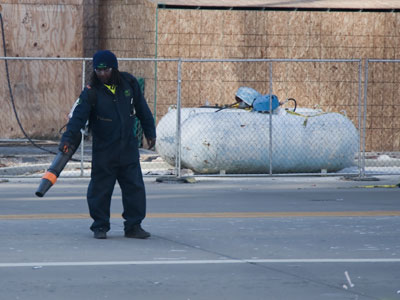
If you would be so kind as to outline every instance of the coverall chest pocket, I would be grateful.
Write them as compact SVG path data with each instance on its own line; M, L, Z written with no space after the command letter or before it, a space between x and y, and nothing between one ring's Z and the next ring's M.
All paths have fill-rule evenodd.
M94 126L93 131L96 131L97 135L102 139L108 139L113 136L115 128L115 116L113 115L109 112L100 111L95 115Z

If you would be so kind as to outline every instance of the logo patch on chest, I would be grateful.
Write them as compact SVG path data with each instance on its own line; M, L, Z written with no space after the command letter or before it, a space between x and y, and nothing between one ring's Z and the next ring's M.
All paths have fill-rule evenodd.
M126 97L130 97L131 96L131 92L128 88L127 90L124 90L124 94Z

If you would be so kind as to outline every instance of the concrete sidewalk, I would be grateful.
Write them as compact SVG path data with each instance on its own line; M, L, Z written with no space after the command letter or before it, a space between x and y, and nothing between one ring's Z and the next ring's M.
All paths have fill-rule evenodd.
M44 172L48 169L55 156L58 151L58 141L34 141L37 146L32 145L27 139L15 140L8 140L2 139L0 142L0 176L26 176L35 177L42 176ZM148 175L160 175L171 174L174 167L164 162L160 156L155 151L139 148L140 158L143 174ZM63 172L63 176L82 176L81 171L82 165L84 170L83 176L90 176L91 160L91 155L92 151L90 142L85 142L83 157L83 162L81 162L82 156L81 147L75 153L72 160L68 163Z

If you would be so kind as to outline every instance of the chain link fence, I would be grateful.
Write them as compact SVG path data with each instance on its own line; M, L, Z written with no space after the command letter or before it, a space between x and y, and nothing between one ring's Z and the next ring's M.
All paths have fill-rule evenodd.
M365 65L364 97L363 106L363 125L363 152L361 153L363 170L368 174L399 174L400 170L400 115L397 108L400 104L400 80L398 74L400 74L400 60L380 59L367 59Z
M158 152L169 164L175 162L177 173L182 168L190 169L197 174L247 175L252 174L270 175L275 174L360 174L360 138L361 110L356 108L361 108L361 73L361 60L312 60L280 59L216 60L198 60L182 59L178 65L178 101L176 109L172 109L158 124ZM258 91L265 108L255 112L256 107L244 107L236 103L235 92L244 85ZM273 110L272 101L268 101L268 95L277 95L280 105ZM340 88L346 88L346 93L340 92ZM338 96L344 98L337 101Z
M179 177L190 174L219 176L336 175L348 175L361 176L381 174L399 174L398 163L399 146L394 138L393 147L388 151L383 145L381 149L374 147L385 143L373 143L373 137L377 132L369 128L373 115L369 113L370 104L376 96L373 91L381 84L388 85L378 80L379 72L384 76L387 67L400 61L389 61L367 60L363 69L360 59L339 60L293 59L202 60L198 59L141 59L121 58L119 62L119 69L130 73L143 80L143 91L157 122L157 143L155 151L146 150L140 138L141 163L144 175L170 175ZM36 137L32 140L43 149L56 152L60 134L55 133L66 121L66 116L83 87L88 83L92 72L91 58L2 58L9 63L11 88L14 93L14 104L10 105L6 83L2 81L3 105L7 105L11 116L14 105L28 136ZM16 151L17 139L1 137L0 176L41 176L50 164L54 154L32 147L23 139L25 147L19 157ZM74 157L63 172L61 176L90 176L91 144L90 137L85 137ZM258 108L244 105L235 96L239 87L249 87L259 92ZM34 124L51 117L59 122L50 126L34 130ZM53 78L57 83L58 89L40 75L47 71L51 74L64 74ZM20 86L29 87L28 97L17 90ZM43 85L49 85L52 95L44 94ZM44 98L50 109L36 105ZM395 103L392 99L392 119L395 123ZM55 96L60 101L50 105L48 100ZM134 130L140 136L140 124ZM279 103L275 108L273 94ZM15 66L19 66L17 76ZM18 131L14 123L13 131ZM39 121L32 122L38 116Z

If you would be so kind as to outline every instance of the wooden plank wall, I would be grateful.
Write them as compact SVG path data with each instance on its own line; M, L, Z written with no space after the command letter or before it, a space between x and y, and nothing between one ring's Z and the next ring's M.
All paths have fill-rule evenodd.
M14 57L81 57L83 44L82 25L82 0L57 1L53 0L27 1L15 1L7 0L2 2L2 14L4 22L7 56ZM80 63L48 61L8 61L10 77L16 109L22 124L28 135L34 138L53 138L58 135L58 130L66 121L67 115L81 88ZM0 132L0 138L23 138L12 109L7 83L6 76L0 76L0 107L1 105ZM2 74L5 75L4 62L2 61Z

